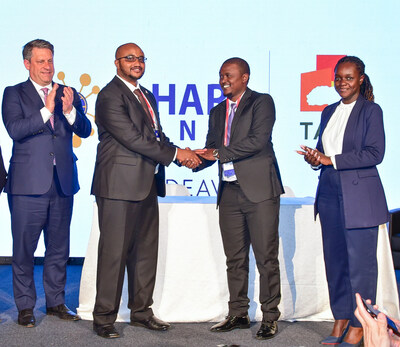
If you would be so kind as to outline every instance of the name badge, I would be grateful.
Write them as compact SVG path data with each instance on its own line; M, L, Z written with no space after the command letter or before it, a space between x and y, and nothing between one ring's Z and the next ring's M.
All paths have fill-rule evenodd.
M233 168L233 163L231 162L224 164L224 176L228 178L233 176L235 175L234 166Z

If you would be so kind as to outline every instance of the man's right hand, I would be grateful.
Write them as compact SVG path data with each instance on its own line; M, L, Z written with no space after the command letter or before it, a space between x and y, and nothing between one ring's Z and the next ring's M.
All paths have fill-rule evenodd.
M54 83L53 87L51 91L48 95L46 99L45 107L53 114L54 112L55 104L55 100L56 92L59 86L57 83Z
M202 161L201 162L200 158L188 147L184 149L177 148L177 154L176 158L180 163L190 169L193 169L200 165Z

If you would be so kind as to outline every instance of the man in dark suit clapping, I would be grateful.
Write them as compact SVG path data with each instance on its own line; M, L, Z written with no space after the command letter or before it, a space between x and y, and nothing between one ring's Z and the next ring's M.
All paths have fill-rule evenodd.
M36 326L33 312L36 302L36 291L33 277L34 263L34 255L42 229L46 248L43 272L43 281L46 300L46 313L67 320L79 320L80 318L65 306L66 265L69 257L70 226L73 204L73 196L79 189L76 162L77 158L72 149L72 137L74 133L81 137L89 137L92 125L85 115L77 92L71 88L53 83L54 67L53 59L54 51L53 45L47 41L38 39L27 43L22 50L25 68L29 71L29 79L25 82L5 88L2 107L3 120L8 133L14 142L5 191L8 195L13 241L13 258L12 262L14 298L18 309L18 324L28 327Z

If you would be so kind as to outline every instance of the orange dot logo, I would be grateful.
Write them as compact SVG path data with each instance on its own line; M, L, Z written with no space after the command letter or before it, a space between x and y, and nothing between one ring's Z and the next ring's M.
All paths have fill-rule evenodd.
M84 96L82 93L83 88L90 86L91 82L91 78L89 74L84 73L80 77L80 81L81 87L78 93L85 115L89 116L95 119L95 116L89 113L88 112L88 103L87 99L92 95L97 95L100 91L100 89L97 85L93 86L91 91L88 95ZM76 148L80 147L82 143L82 139L74 133L72 141L73 141L73 147ZM65 85L65 73L61 71L57 74L57 78ZM93 125L90 136L94 136L94 130Z

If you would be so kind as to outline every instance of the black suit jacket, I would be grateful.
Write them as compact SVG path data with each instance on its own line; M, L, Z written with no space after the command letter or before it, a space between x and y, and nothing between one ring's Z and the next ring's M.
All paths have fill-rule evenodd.
M111 199L134 201L144 200L149 194L153 181L156 165L160 163L156 179L158 196L165 196L165 170L164 165L168 166L173 160L176 149L162 131L156 101L154 95L146 89L141 87L142 91L151 104L157 120L160 137L160 142L156 138L151 123L140 103L132 92L117 76L99 93L96 104L96 122L99 134L99 141L91 193L96 196Z
M271 138L272 131L275 120L275 109L273 100L270 95L258 93L247 88L241 99L233 120L231 128L230 142L229 146L224 146L224 138L226 115L226 100L217 105L210 111L209 128L206 143L206 148L219 148L219 175L220 179L217 202L219 203L221 195L222 163L233 162L237 179L243 192L250 201L257 203L278 196L284 192ZM198 170L213 164L215 161L203 161Z

